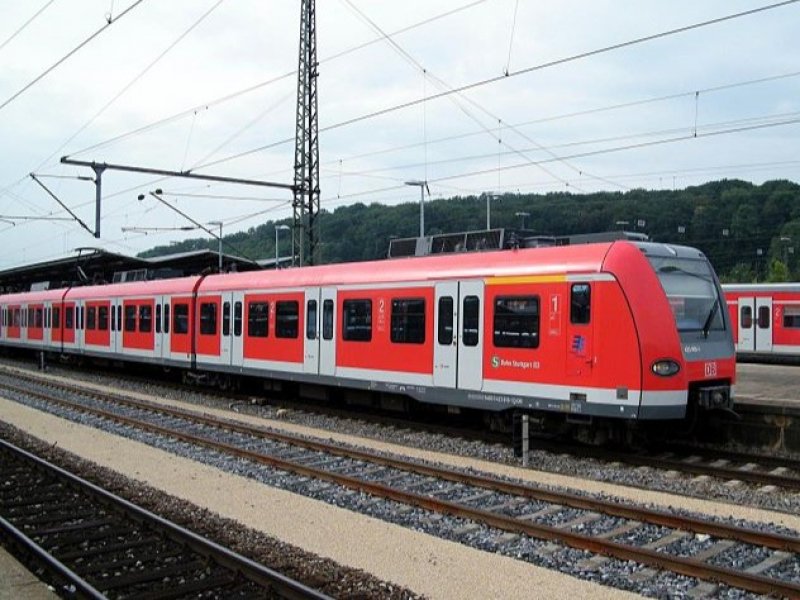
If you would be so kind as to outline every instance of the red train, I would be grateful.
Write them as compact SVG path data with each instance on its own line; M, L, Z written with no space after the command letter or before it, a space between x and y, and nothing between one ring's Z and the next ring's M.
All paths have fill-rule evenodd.
M724 291L732 325L737 356L742 360L793 362L800 362L800 283L779 283L777 284L727 284L722 286Z
M427 257L84 287L0 296L0 344L58 353L173 366L223 379L243 375L271 381L292 382L318 394L354 394L377 403L403 403L409 397L429 405L480 409L495 426L517 411L528 411L563 423L625 425L645 421L683 418L694 409L731 408L735 369L732 333L717 279L705 256L696 249L643 242L619 242Z

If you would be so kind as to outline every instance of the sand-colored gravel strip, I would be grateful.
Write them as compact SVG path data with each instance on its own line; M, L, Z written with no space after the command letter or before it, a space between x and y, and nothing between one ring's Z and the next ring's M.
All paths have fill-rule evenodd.
M350 567L362 569L379 577L433 598L458 599L469 597L491 598L553 597L631 598L635 595L604 587L508 558L472 549L284 491L275 489L151 447L58 418L7 400L0 398L0 418L42 440L127 476L147 483L167 493L206 508L287 542Z
M124 392L125 395L205 413L256 425L268 426L288 432L324 438L381 451L390 452L460 468L471 468L479 471L516 478L537 485L555 486L592 493L603 493L638 502L651 504L668 509L675 507L703 514L747 520L760 523L778 524L800 531L800 516L750 507L665 493L592 480L499 464L468 457L463 457L417 449L355 436L297 425L278 420L270 420L192 404L133 392ZM120 392L100 385L81 382L80 385L106 391ZM70 379L52 375L47 375L55 380L72 383Z

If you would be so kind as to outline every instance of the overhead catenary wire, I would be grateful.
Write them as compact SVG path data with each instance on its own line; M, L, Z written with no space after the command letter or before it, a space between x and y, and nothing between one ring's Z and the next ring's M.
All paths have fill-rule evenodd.
M676 28L579 53L512 71L507 75L496 76L476 81L436 94L407 101L354 117L320 128L318 133L324 133L415 106L421 103L440 99L458 93L496 83L515 77L585 59L591 57L698 29L794 4L800 0L785 0L780 2L699 22ZM214 161L198 165L196 169L210 167L228 162L285 144L294 142L294 137L285 139L237 153Z
M4 41L0 45L0 52L7 45L23 31L52 4L56 0L49 0L37 11L16 30Z
M15 93L0 104L0 111L7 106L26 91L40 81L59 66L114 24L142 3L145 0L135 0L130 6L123 11L115 18L108 21L99 29L58 60L52 65Z

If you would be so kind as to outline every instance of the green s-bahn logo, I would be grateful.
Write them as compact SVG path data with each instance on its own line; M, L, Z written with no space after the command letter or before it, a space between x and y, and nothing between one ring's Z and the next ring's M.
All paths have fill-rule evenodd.
M500 358L497 356L493 356L491 359L491 364L493 368L497 368L500 366L501 362Z

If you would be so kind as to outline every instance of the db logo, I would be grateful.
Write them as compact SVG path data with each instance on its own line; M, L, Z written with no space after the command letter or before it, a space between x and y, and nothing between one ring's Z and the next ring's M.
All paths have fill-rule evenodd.
M717 362L705 362L704 367L705 377L713 377L717 376Z

